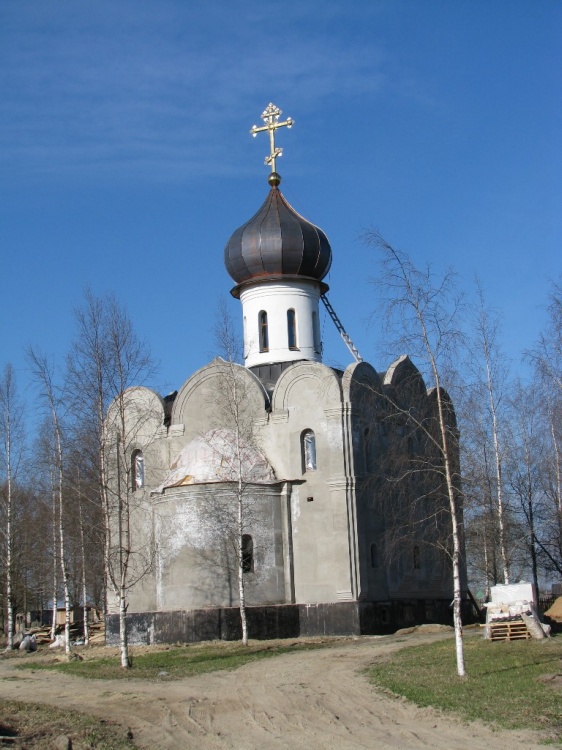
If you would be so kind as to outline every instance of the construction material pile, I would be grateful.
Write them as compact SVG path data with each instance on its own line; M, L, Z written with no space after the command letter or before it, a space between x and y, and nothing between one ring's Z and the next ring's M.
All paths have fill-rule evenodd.
M35 636L35 641L38 646L51 645L52 641L51 636L51 626L47 626L27 628L25 634L21 633L21 639L30 636ZM93 622L88 624L89 636L89 645L104 645L105 641L105 623L103 621ZM82 621L77 621L70 624L70 641L72 645L84 645L84 625ZM58 644L64 646L64 633L65 629L64 625L58 625L54 634L61 637L57 638Z
M549 625L543 625L540 621L536 607L536 597L533 584L525 582L519 582L518 584L506 585L498 585L491 588L491 601L484 605L487 611L484 637L494 640L513 640L533 638L542 639L550 633Z

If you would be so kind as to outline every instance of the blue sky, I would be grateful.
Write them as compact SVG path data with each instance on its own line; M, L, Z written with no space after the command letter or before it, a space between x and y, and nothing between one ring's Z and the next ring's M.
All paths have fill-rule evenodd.
M0 365L11 360L26 383L24 348L30 343L62 362L73 333L73 312L88 284L94 292L115 291L161 365L157 386L163 393L177 388L214 353L211 332L219 297L227 296L233 315L239 320L239 303L227 294L233 285L223 266L223 248L232 232L254 214L267 194L266 136L252 138L248 132L270 100L297 122L278 136L285 153L278 163L284 195L297 210L326 231L333 251L329 298L362 354L380 370L388 365L376 320L367 323L377 304L370 280L377 272L372 251L360 241L365 230L373 226L420 265L430 263L439 271L452 264L469 293L474 273L480 275L487 298L503 315L504 348L518 368L521 352L532 345L544 325L549 281L562 272L562 3L548 0L423 0L388 0L255 2L164 0L29 0L0 2ZM345 366L350 356L329 319L324 320L325 362Z

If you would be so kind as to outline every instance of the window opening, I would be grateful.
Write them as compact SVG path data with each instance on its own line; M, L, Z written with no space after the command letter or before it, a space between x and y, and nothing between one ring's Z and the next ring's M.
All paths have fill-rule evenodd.
M368 427L364 429L364 455L365 471L368 472L371 470L370 461L370 430Z
M417 545L413 547L413 565L414 569L418 570L421 568L420 551L419 547Z
M135 450L131 456L132 486L133 491L144 487L145 480L144 471L144 458L141 450Z
M312 430L305 430L302 434L301 441L302 439L302 450L303 472L312 471L316 470L317 466L315 434Z
M296 322L296 317L294 309L289 309L287 312L288 341L289 349L297 349Z
M245 534L242 537L242 545L241 549L242 557L242 570L246 573L253 572L254 568L253 549L253 540L251 535Z
M318 316L314 310L312 313L313 339L314 343L314 351L317 353L322 353L322 348L320 338L320 334Z
M377 544L373 543L370 548L371 568L379 568L379 557L378 548Z
M260 351L265 352L269 351L268 330L268 321L267 314L264 310L259 313L259 327Z

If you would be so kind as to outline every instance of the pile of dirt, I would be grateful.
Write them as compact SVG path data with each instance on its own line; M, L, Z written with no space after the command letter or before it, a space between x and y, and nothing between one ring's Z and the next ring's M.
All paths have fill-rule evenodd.
M543 614L554 621L562 624L562 597L558 597L554 602L550 608Z

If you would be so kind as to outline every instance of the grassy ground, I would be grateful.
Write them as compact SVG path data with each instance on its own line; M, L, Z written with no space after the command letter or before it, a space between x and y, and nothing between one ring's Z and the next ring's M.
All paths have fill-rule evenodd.
M254 642L245 648L238 642L215 642L148 651L131 649L132 657L132 668L124 671L120 666L119 657L103 655L90 656L87 650L82 651L83 661L75 660L65 662L64 657L50 658L46 661L36 660L22 663L20 668L39 669L55 669L78 676L99 679L152 679L165 680L176 679L213 671L237 668L249 662L272 657L280 654L305 650L331 645L342 641L317 640L293 642Z
M545 731L550 738L558 741L562 740L562 678L557 678L549 682L540 682L540 676L561 674L562 636L548 640L536 641L493 642L477 637L465 638L465 653L467 677L463 679L456 677L455 645L453 639L402 650L370 671L373 682L421 706L431 706L455 713L465 719L483 721L507 728L525 728Z
M89 750L94 747L98 750L130 750L135 747L131 740L127 738L127 729L79 714L64 711L46 706L15 701L1 701L0 706L0 736L10 738L8 747L30 750L46 750L57 737L62 736L71 737L73 750Z

